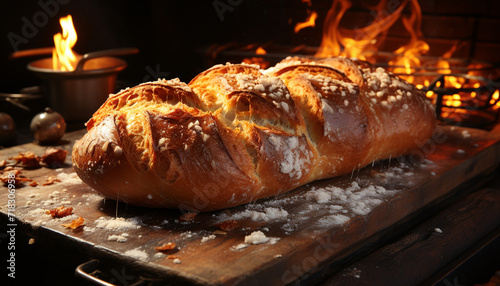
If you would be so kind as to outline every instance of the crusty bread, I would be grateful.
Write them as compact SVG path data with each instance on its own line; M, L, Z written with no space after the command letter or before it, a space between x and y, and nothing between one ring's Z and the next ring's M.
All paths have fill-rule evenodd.
M188 85L176 79L144 83L112 95L108 99L87 123L88 132L73 148L73 166L81 179L106 197L141 206L178 208L194 211L206 211L231 207L286 192L314 180L347 174L375 161L406 154L431 136L436 124L434 109L422 92L409 83L367 63L355 59L337 58L314 60L303 58L288 58L274 67L264 71L254 66L239 64L217 65L196 76Z

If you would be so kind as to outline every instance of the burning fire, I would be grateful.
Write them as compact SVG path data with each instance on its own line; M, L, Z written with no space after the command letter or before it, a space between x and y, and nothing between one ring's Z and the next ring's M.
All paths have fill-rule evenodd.
M377 12L377 17L372 23L365 27L354 29L348 29L340 27L340 23L343 17L352 5L350 1L346 0L335 0L328 12L324 24L322 42L316 54L317 57L341 56L354 57L364 60L368 60L378 49L377 48L382 41L389 28L397 21L407 1L404 1L396 10L389 14L383 12L383 7L387 7L387 0L382 1L373 9Z
M494 103L493 109L497 110L498 109L500 108L500 104L499 97L500 97L499 90L496 90L493 95L491 100L490 103L492 106ZM496 101L496 105L495 103Z
M417 88L426 91L426 95L438 107L437 111L442 119L483 110L500 110L500 85L490 79L500 77L500 70L491 71L495 67L484 63L475 62L467 64L452 57L463 42L458 42L439 58L425 56L430 50L429 44L424 40L422 30L422 10L417 0L401 0L395 2L391 0L380 0L376 6L368 7L373 20L364 27L344 28L341 24L352 5L351 0L334 0L326 15L323 25L323 33L320 47L316 50L315 57L329 57L340 56L358 58L379 66L381 60L388 71L414 84ZM404 26L409 36L410 41L391 52L380 52L379 50L385 40L390 28L400 22ZM252 56L244 59L244 63L258 64L263 69L268 68L270 64L269 60L283 52L279 50L268 53L262 48L253 44L241 49L245 51L251 51ZM302 0L307 6L307 20L297 23L294 27L295 34L307 27L315 27L319 14L312 10L312 0ZM311 55L310 51L304 43L286 52L289 53L303 53Z
M258 55L263 55L267 54L266 50L264 48L260 47L257 48L255 53Z
M265 69L269 67L270 63L262 57L250 57L252 58L247 58L243 59L243 62L249 64L255 64L259 65L262 69ZM255 50L255 54L260 56L268 54L267 53L267 51L262 47L257 47Z
M450 59L458 47L458 43L433 63L422 63L422 58L430 49L429 45L423 39L421 30L422 12L417 0L404 0L389 13L391 5L390 0L381 0L377 6L370 9L376 13L374 21L365 27L352 29L348 29L341 27L340 23L346 13L352 6L350 0L334 0L332 5L327 14L324 24L322 42L315 56L320 57L337 56L354 57L376 63L377 59L375 56L389 29L396 21L400 19L410 36L410 41L405 45L395 50L389 64L388 70L413 83L420 89L426 88L437 78L436 74L446 75L443 80L435 83L436 87L453 91L461 89L476 90L467 92L460 90L453 94L444 94L442 98L444 107L443 117L447 116L447 112L465 112L465 110L451 109L455 107L476 107L486 102L494 109L500 109L499 91L497 89L492 96L492 91L479 92L480 83L476 80L467 79L462 76L455 76ZM426 96L436 101L437 95L431 91L427 91ZM425 73L433 70L434 75L426 76L416 76L415 73ZM405 17L402 13L404 9L410 10L410 15ZM475 75L470 70L466 75Z
M391 61L389 61L389 65L396 66L392 71L396 73L411 74L415 72L415 67L420 67L421 65L420 57L429 51L429 46L426 42L422 40L421 29L421 10L417 1L413 0L411 3L413 13L408 17L402 18L402 21L406 29L411 36L410 42L406 45L401 47L393 53L397 56ZM414 82L413 77L407 77L406 80Z
M306 21L297 23L294 29L294 32L297 33L304 28L309 27L315 27L315 22L317 18L317 14L315 11L311 11L309 14L308 19L307 17Z
M57 70L68 71L72 71L75 69L78 62L81 56L72 51L72 47L73 48L77 41L77 34L75 29L73 23L71 15L60 18L60 24L62 28L62 33L58 33L54 35L54 41L55 47L52 58L53 62L53 69Z

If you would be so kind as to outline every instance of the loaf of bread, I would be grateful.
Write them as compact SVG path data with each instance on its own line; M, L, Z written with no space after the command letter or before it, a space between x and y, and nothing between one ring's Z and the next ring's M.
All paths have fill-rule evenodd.
M268 70L262 70L255 66L242 64L217 65L199 74L188 85L177 79L144 83L110 96L87 123L87 133L74 146L72 156L74 168L82 180L106 197L140 206L178 208L191 211L206 211L227 208L283 193L315 180L348 174L375 161L407 154L431 136L436 124L434 108L421 91L405 81L388 73L384 69L356 59L334 58L315 60L304 58L288 58Z

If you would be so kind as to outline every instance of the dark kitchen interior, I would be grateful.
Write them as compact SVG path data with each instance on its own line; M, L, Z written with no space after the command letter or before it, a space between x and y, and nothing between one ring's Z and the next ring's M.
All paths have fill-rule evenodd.
M125 47L138 47L139 53L120 57L128 64L118 75L115 91L159 78L177 78L186 83L200 72L215 64L242 60L252 55L257 47L264 47L270 55L262 57L273 65L278 59L271 56L303 55L313 56L316 48L320 46L324 22L333 0L288 0L268 1L263 0L157 1L90 1L25 0L19 1L4 1L0 4L1 18L0 33L3 38L0 48L0 94L22 93L26 88L40 86L41 80L26 68L29 63L47 55L10 59L9 55L16 51L53 46L53 34L60 32L59 18L71 14L79 38L73 50L80 54L95 51ZM488 79L498 84L500 77L500 1L432 0L421 0L422 18L421 34L430 47L427 57L439 57L457 45L452 57L466 62L486 63ZM497 226L491 233L476 239L472 247L457 251L452 260L445 262L423 282L437 285L484 285L500 268L500 222L496 221ZM83 280L74 276L74 263L64 263L64 257L73 255L71 249L54 245L54 249L34 252L18 251L18 276L35 277L54 284L88 285ZM20 101L28 110L1 98L0 111L9 114L16 123L16 140L10 146L32 142L33 137L29 129L30 120L50 104L45 97ZM373 14L370 9L378 4L379 0L363 1L355 0L340 25L353 30L373 22ZM362 249L355 260L346 259L340 268L331 267L328 275L317 274L311 281L326 285L338 285L335 279L347 282L345 270L355 263L370 268L360 257L364 257L376 250ZM392 52L409 41L411 36L399 20L385 33L385 41L378 47L380 52ZM480 189L495 190L497 198L500 190L497 170L471 184ZM498 130L498 109L488 112L488 120L474 127L486 130ZM312 10L318 14L314 27L306 27L295 34L294 29L296 24L305 20ZM399 235L412 240L411 233L422 224L418 223L410 229L400 226ZM85 128L83 122L68 122L67 132ZM395 237L387 237L388 251L395 251L397 242ZM460 203L457 197L446 203L440 202L443 208ZM74 261L88 257L76 251ZM405 1L389 0L387 5L396 5ZM29 235L19 234L18 240L29 239ZM429 259L437 259L429 249ZM410 13L406 9L402 15Z

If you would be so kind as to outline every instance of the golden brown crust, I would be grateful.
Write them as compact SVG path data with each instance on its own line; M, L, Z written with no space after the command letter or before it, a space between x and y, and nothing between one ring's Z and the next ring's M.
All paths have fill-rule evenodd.
M187 85L177 80L144 83L111 96L87 123L88 133L73 147L73 161L75 170L82 180L107 197L140 206L180 208L192 211L207 211L235 206L288 191L313 180L347 174L376 160L403 155L431 136L435 123L434 111L421 92L410 84L364 62L343 58L317 60L290 58L266 71L247 65L218 65L200 74Z

